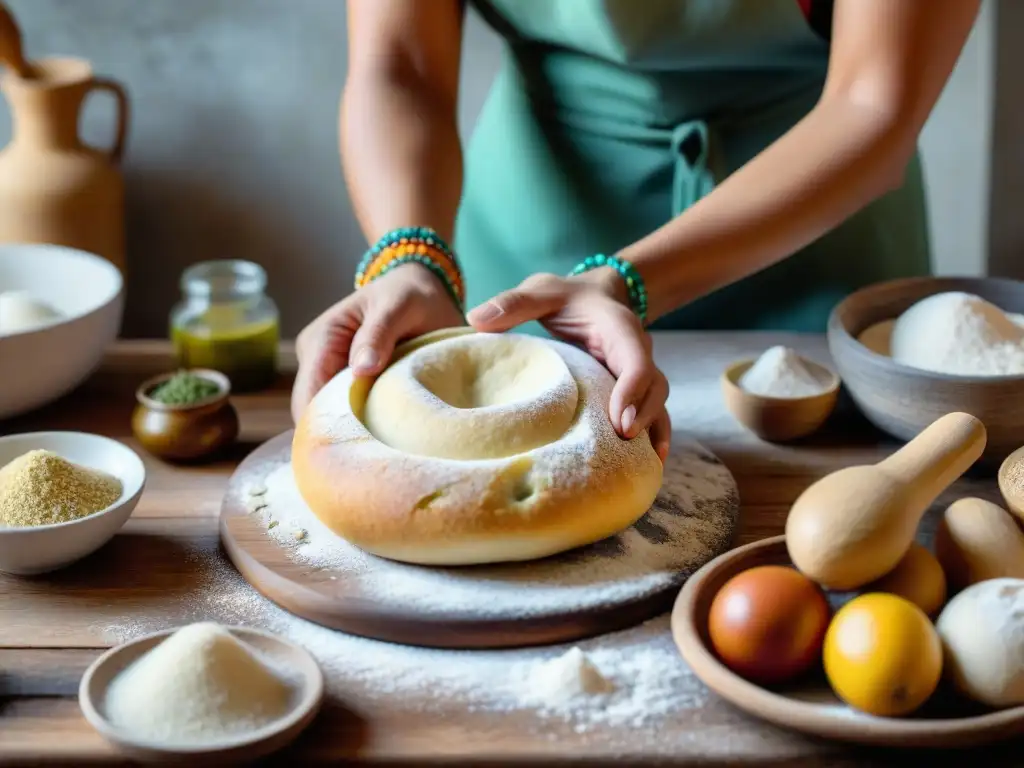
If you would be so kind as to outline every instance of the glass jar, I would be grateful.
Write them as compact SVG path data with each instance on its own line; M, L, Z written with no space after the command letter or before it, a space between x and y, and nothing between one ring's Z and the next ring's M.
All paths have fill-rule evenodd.
M211 368L228 376L234 392L254 391L270 386L276 378L280 322L278 308L266 292L266 272L257 264L240 260L219 260L197 263L185 270L181 279L182 300L173 308L170 318L170 333L180 368Z

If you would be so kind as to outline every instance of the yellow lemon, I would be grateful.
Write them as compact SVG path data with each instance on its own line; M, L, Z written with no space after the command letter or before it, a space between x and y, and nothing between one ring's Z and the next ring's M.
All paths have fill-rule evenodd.
M868 593L853 599L836 613L826 633L823 650L824 671L836 694L854 708L873 715L896 717L909 714L924 704L938 686L942 671L942 648L940 639L932 623L921 609L906 599L892 594Z

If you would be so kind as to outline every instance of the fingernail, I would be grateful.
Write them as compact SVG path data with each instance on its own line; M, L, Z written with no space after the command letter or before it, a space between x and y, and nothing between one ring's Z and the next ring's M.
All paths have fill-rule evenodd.
M628 435L636 417L636 406L630 405L624 411L621 418L621 425L624 435Z
M656 451L663 465L667 459L668 451L667 446L663 445L659 445Z
M493 303L487 303L474 310L474 319L480 322L489 322L495 320L503 314L502 309L497 305Z
M374 369L379 361L379 358L375 350L367 347L360 350L356 355L354 359L353 367L360 370Z

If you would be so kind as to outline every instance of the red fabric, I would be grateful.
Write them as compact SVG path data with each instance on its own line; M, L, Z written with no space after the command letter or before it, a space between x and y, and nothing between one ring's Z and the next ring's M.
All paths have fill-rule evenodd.
M800 6L801 10L805 17L809 17L811 10L812 0L797 0L798 5Z

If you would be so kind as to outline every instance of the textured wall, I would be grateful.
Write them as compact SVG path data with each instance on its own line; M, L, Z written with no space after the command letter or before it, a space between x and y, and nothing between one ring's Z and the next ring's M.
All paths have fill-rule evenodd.
M236 257L256 260L268 268L272 292L284 311L285 331L291 335L329 303L348 291L353 268L363 249L342 182L337 147L337 110L345 66L345 9L343 0L6 0L23 26L29 55L65 54L89 57L97 71L125 82L134 103L134 120L126 163L129 198L130 279L125 334L162 335L182 268L200 259ZM983 116L991 105L985 63L991 36L977 35L927 132L924 140L939 269L950 273L983 271L987 180L976 165L987 154L988 128ZM498 43L474 18L466 40L462 116L464 132L469 130L497 64ZM83 135L98 144L106 141L111 129L110 105L99 95L89 104L83 119ZM0 106L0 145L8 139L7 111Z

